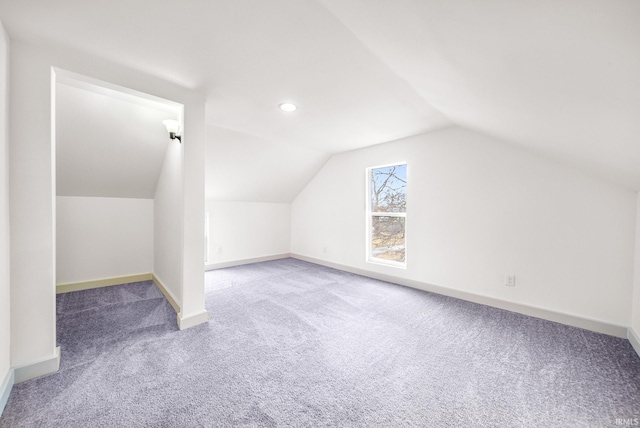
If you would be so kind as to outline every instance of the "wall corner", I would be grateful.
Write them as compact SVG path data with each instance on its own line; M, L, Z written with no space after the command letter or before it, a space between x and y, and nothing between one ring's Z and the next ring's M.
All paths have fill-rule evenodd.
M15 381L14 373L14 369L9 369L8 373L5 376L3 380L0 384L0 415L2 414L8 401L9 397Z
M628 328L628 339L635 351L638 355L640 358L640 335L639 335L635 332L634 332L632 328Z
M15 383L19 383L59 371L61 352L60 346L55 348L53 356L49 357L14 368L14 379Z
M182 313L178 313L177 319L179 328L180 330L184 330L188 328L196 326L200 324L206 323L210 319L210 315L208 311L204 310L204 311L184 317Z

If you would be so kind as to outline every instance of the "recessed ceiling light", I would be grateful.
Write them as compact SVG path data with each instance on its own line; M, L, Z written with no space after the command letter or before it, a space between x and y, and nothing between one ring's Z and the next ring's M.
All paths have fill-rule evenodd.
M297 109L296 105L289 103L283 103L279 105L279 107L280 109L285 112L292 112L296 110Z

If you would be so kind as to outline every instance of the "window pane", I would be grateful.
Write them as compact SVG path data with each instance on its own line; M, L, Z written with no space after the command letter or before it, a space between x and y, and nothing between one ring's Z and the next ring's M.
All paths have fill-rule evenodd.
M406 164L385 167L371 169L371 181L370 185L371 191L371 212L406 212Z
M405 262L405 217L372 216L371 220L372 228L371 242L372 246L371 251L371 256L375 258L400 262Z

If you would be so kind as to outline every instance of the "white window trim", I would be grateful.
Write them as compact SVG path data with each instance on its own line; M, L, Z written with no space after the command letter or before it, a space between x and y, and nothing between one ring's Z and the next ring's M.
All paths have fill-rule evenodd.
M407 267L407 254L408 254L406 237L408 236L407 230L408 230L406 211L402 213L384 212L377 212L371 211L371 172L375 169L401 165L405 165L407 169L407 181L409 173L407 161L400 161L392 163L369 167L365 169L366 207L365 238L366 246L366 262L368 263L404 269ZM400 262L376 258L371 255L372 243L371 236L372 216L385 217L401 217L405 219L405 258L404 262Z

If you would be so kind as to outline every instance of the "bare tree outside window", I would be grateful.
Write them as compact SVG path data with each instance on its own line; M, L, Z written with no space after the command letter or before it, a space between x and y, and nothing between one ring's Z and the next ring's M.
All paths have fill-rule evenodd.
M394 165L369 169L369 198L370 202L369 209L370 238L369 259L376 261L389 262L396 264L404 265L406 248L405 242L406 200L407 177L406 172L406 164Z

